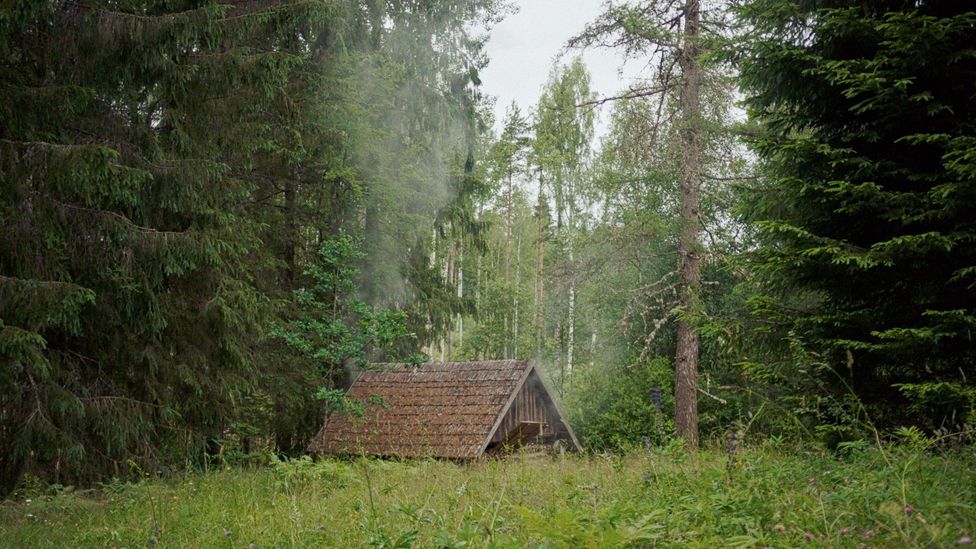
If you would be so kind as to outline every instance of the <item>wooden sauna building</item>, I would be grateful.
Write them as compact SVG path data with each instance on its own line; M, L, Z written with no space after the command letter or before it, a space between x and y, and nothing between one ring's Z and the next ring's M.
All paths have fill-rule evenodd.
M309 446L310 452L326 454L365 454L389 457L429 457L470 459L507 448L514 448L528 444L563 444L567 450L578 451L581 447L533 361L523 360L428 363L417 366L398 364L381 365L379 369L361 372L347 391L347 398L366 403L364 415L335 415L329 418Z

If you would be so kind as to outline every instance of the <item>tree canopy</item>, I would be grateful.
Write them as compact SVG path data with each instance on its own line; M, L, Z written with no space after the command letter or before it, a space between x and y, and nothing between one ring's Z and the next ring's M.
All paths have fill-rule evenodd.
M742 15L753 27L746 37L739 66L751 116L761 124L762 131L752 143L765 162L764 177L744 204L744 218L759 230L759 245L752 253L756 270L768 278L769 288L789 298L781 306L796 308L790 327L811 348L822 352L863 399L890 401L899 384L972 379L975 354L972 332L976 311L974 288L974 226L976 91L975 15L962 4L881 2L841 6L802 1L784 10L782 3L758 1L743 6Z

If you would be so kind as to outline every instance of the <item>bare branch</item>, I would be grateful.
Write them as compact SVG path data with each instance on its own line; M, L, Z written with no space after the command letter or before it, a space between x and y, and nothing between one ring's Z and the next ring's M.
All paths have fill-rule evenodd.
M706 391L700 387L697 387L697 390L701 393L721 403L722 404L727 404L727 400L724 399L716 396Z
M733 176L723 177L713 176L706 174L702 174L702 178L715 181L747 181L756 180L760 177L756 175L740 176Z
M673 84L667 83L657 86L646 88L632 89L618 96L610 96L584 102L575 106L578 108L589 106L598 106L613 101L633 99L658 95L676 88Z

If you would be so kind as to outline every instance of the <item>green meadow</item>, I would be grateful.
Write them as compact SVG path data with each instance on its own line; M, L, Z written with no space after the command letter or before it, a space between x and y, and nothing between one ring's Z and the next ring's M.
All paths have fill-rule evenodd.
M967 544L976 531L976 455L970 450L936 454L904 449L849 448L844 455L766 445L731 454L717 450L702 451L695 460L667 450L611 455L565 456L514 455L501 459L463 463L429 460L403 462L369 459L276 462L262 467L225 469L175 478L148 478L138 483L107 483L89 491L63 487L22 489L0 507L0 546L7 547L623 547L946 547Z

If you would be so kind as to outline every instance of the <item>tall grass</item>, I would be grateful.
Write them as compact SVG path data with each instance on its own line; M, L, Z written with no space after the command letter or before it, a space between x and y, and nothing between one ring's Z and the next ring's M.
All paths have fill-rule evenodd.
M428 460L401 462L366 459L283 462L252 470L225 470L178 479L148 479L144 482L108 484L96 491L49 490L47 494L23 494L0 505L0 546L9 547L612 547L625 546L770 547L878 547L954 546L976 532L976 457L971 450L940 456L904 449L881 455L877 450L852 448L850 456L840 458L814 451L788 451L763 446L733 455L708 450L692 461L667 451L620 456L514 457L463 464Z

